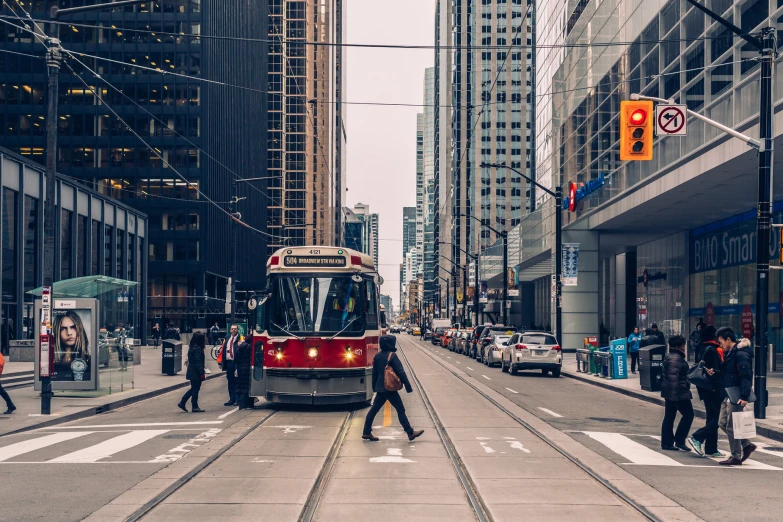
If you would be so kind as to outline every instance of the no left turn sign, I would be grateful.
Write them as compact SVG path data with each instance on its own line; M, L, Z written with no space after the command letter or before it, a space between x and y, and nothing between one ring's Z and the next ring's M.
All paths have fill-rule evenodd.
M683 136L686 135L687 109L687 105L674 105L658 104L656 107L656 136L675 135Z

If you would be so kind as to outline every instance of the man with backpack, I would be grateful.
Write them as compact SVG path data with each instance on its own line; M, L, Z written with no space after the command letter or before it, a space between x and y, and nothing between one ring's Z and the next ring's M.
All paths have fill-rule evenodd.
M372 426L376 415L387 401L395 408L400 422L410 441L412 441L423 434L423 430L414 431L406 415L404 405L398 391L404 386L407 393L412 393L412 388L401 362L396 353L396 337L392 335L385 335L380 337L379 343L381 351L373 358L372 386L376 396L365 420L362 439L372 441L380 440L372 434Z
M4 412L4 414L12 414L16 409L16 408L7 392L3 389L1 381L0 384L0 396L5 400L7 407L7 411ZM5 361L3 356L0 352L0 375L1 377L3 372Z

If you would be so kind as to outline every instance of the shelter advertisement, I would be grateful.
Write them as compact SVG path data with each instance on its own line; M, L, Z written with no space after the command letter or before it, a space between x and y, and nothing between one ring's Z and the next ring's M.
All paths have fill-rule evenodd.
M562 286L577 286L578 276L578 267L579 243L562 243Z

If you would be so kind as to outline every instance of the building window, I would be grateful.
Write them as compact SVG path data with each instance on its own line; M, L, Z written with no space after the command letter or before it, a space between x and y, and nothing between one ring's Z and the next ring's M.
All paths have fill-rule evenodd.
M116 246L116 277L121 278L124 276L123 269L123 262L124 252L123 248L125 239L125 232L118 229L117 231Z
M71 266L72 236L71 231L72 212L65 209L61 209L61 237L60 280L70 279L72 277Z
M24 262L24 292L34 289L37 285L38 265L37 261L38 245L38 200L29 196L25 196L25 207L24 212L25 222L24 226L26 235L25 239Z
M16 283L17 279L16 274L16 222L17 196L16 192L7 188L3 188L2 228L2 265L3 269L2 282L2 298L3 302L15 302L17 298Z
M88 249L88 240L87 236L88 224L88 217L79 215L77 218L78 231L77 229L77 267L77 277L83 277L87 275Z
M114 227L107 225L105 226L104 251L104 275L109 276L113 276L114 272L112 268L112 252L114 237Z
M101 222L92 219L91 258L91 275L100 275L100 242Z

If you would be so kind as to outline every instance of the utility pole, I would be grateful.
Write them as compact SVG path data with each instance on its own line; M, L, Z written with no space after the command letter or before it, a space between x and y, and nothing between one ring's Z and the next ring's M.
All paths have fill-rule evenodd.
M503 300L502 304L503 316L503 325L508 326L508 283L508 232L504 229L501 234L503 249Z
M238 215L237 206L239 200L237 190L237 183L236 179L232 179L232 196L230 202L230 244L230 257L229 278L231 302L230 319L231 324L228 328L236 322L236 309L237 305L236 296L236 267L237 263L236 244L236 220Z
M463 269L463 275L462 286L463 290L462 324L466 326L467 320L466 312L467 308L467 292L466 294L467 282L468 269L466 265Z
M55 278L54 271L56 226L56 215L55 192L58 151L58 127L59 74L62 61L62 50L59 38L59 18L62 16L92 11L106 10L149 2L149 0L125 0L115 2L63 9L54 6L51 8L47 42L48 47L46 55L47 75L46 159L44 214L44 241L42 286L52 288ZM41 377L41 414L48 416L51 412L52 389L50 377ZM54 308L55 296L52 290L51 295L52 310Z

